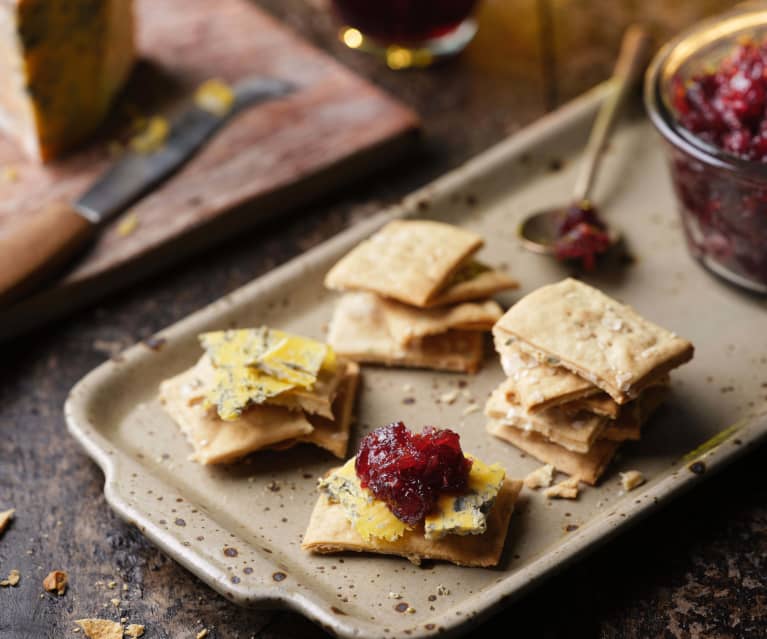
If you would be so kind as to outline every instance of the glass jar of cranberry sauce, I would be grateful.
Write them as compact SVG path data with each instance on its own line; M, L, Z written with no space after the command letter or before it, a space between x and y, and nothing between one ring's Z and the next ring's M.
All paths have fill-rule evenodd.
M658 53L648 72L645 87L645 103L651 120L666 142L671 172L689 251L706 267L732 282L757 292L767 293L767 8L736 11L701 23L668 44Z

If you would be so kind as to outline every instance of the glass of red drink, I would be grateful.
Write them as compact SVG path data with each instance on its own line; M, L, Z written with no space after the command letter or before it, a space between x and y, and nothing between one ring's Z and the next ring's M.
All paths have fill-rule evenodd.
M332 0L335 10L343 24L341 39L348 47L380 54L384 57L390 67L396 69L417 66L427 66L437 59L458 53L471 41L478 27L472 15L480 0Z

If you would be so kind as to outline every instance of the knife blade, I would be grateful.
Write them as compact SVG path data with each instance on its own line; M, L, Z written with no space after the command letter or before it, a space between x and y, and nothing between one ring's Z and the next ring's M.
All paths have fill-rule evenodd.
M106 221L122 211L158 186L188 161L229 120L249 107L288 95L295 90L294 85L278 79L265 77L249 77L232 86L233 101L226 113L215 113L192 102L171 119L167 137L159 148L148 153L129 150L114 164L81 196L73 203L55 203L34 214L0 239L0 304L7 304L30 292L55 270L68 260L94 236Z

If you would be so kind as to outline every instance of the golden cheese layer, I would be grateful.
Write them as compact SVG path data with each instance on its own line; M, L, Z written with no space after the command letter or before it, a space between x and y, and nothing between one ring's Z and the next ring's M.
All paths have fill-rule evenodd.
M473 457L467 491L460 495L442 495L438 500L434 511L424 519L424 535L426 539L439 539L450 534L464 535L485 533L487 526L487 517L505 478L505 472L499 464L488 465ZM329 498L343 506L350 523L361 537L366 541L377 538L389 541L396 541L412 528L397 518L382 501L376 499L371 491L361 486L355 470L355 457L320 481L319 487Z

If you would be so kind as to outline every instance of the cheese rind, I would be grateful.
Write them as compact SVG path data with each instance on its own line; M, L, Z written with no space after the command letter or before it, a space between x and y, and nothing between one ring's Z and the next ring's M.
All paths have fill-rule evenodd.
M133 0L11 0L0 3L0 127L10 136L16 138L29 157L43 161L53 159L84 140L100 125L116 95L127 79L135 58Z

